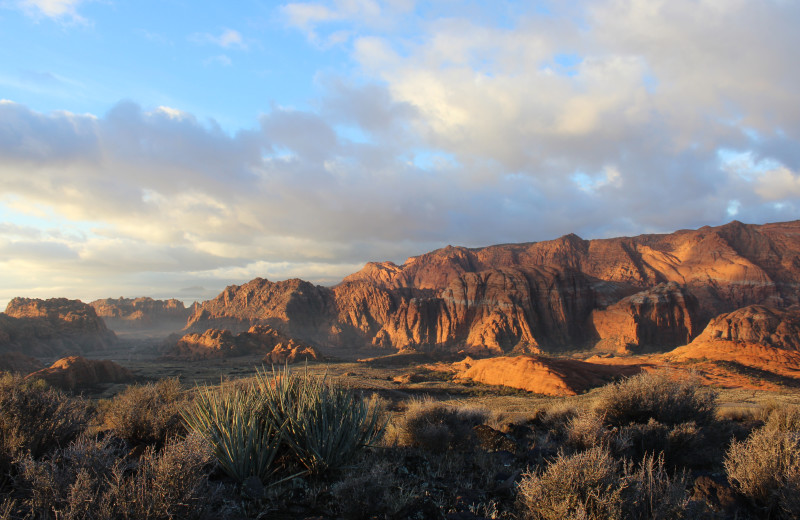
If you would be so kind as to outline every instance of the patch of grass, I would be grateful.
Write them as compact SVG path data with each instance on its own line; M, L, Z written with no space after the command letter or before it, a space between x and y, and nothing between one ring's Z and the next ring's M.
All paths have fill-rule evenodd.
M468 449L475 446L473 427L485 423L490 414L483 408L465 407L458 407L442 403L429 398L411 399L406 405L406 410L402 414L395 418L392 427L392 436L400 445L417 447L432 451L446 451L450 449Z

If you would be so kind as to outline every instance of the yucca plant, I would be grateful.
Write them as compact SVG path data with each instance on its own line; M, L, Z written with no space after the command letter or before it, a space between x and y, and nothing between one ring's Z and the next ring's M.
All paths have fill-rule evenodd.
M257 477L264 483L268 482L274 474L273 462L281 445L284 429L284 422L279 423L272 420L263 395L255 388L240 388L222 386L218 391L205 386L198 389L193 406L181 413L189 428L204 437L212 447L212 452L226 473L240 483L253 476Z
M256 377L256 384L264 396L273 421L286 424L285 442L310 474L320 474L341 468L351 462L357 451L378 439L382 435L385 425L380 421L381 412L378 408L370 407L359 395L322 377L313 377L306 373L301 376L290 373L287 367L277 373L273 368L273 377L269 377L265 372L259 372Z

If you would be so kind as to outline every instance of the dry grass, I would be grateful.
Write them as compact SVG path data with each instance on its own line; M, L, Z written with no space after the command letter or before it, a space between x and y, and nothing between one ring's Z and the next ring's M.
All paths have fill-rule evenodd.
M458 407L442 403L429 398L410 400L406 405L404 413L394 418L392 425L387 435L389 442L396 441L399 445L418 447L426 450L442 452L451 449L467 449L474 448L475 442L473 427L483 423L489 418L489 412L482 408L468 407Z

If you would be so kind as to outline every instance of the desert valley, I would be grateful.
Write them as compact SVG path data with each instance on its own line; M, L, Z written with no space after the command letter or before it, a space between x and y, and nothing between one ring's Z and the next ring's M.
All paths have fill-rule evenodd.
M372 489L341 462L323 471L280 454L268 473L236 473L217 455L218 469L206 474L214 456L199 462L197 479L206 495L214 482L218 494L178 511L168 502L160 515L259 517L269 511L287 518L545 518L572 517L601 518L620 508L631 518L796 518L800 511L791 495L800 465L796 433L800 418L800 221L755 225L734 223L658 235L586 240L571 234L551 241L469 248L451 246L408 259L405 263L372 262L331 288L299 280L271 281L260 278L226 288L215 298L186 307L180 300L112 298L83 303L79 300L14 298L0 317L0 370L6 371L3 412L20 405L9 384L32 390L40 379L66 402L77 399L86 407L81 424L128 449L161 449L188 431L203 431L186 411L215 392L229 393L273 378L328 385L364 402L362 421L373 413L369 435L361 439L360 471L370 465L381 490ZM69 459L69 443L83 442L82 450L99 450L95 442L67 428L58 453L6 443L0 482L7 497L3 519L33 513L40 471ZM614 467L605 493L616 496L620 503L593 503L590 490L577 488L577 502L548 495L548 472L580 471L569 465L603 464L611 456L645 465ZM786 437L788 456L766 496L750 491L735 465L753 458L752 436L763 430ZM65 475L48 507L70 517L82 517L74 498L79 482ZM630 516L631 502L643 500L640 480L648 459L651 485L672 497ZM136 434L128 431L137 414L152 415ZM87 489L98 501L108 490L96 482ZM157 465L159 452L138 452L141 459ZM462 471L466 476L451 490L445 482ZM6 418L5 433L22 436ZM536 508L552 500L550 514ZM111 456L106 445L97 456ZM368 495L380 492L380 504Z

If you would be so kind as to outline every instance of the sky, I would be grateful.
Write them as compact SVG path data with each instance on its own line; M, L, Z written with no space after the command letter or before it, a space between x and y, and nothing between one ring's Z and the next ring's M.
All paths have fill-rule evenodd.
M397 261L450 244L468 246L547 240L572 232L586 239L660 232L738 221L760 223L800 219L800 2L789 0L645 0L493 1L337 0L304 2L172 0L0 0L0 306L15 296L93 299L124 296L205 300L258 276L274 280L297 277L331 286L369 261Z

